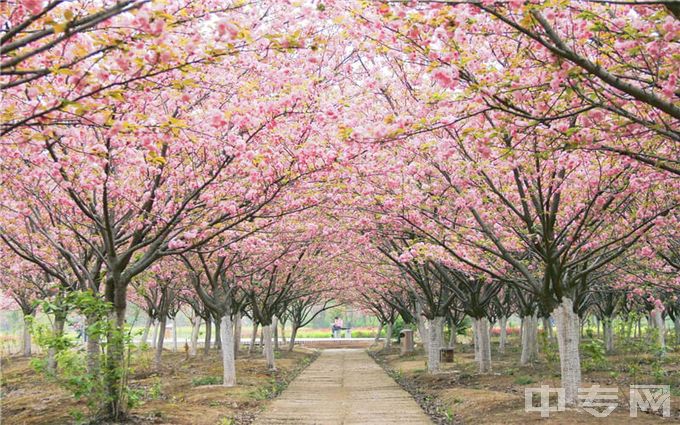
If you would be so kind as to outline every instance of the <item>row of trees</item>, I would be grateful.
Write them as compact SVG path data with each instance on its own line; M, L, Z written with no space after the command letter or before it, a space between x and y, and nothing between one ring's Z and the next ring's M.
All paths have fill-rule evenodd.
M121 419L127 407L120 394L127 301L134 298L161 319L176 312L175 296L220 325L226 380L233 379L231 342L240 314L248 314L263 327L269 342L272 322L288 303L316 295L319 285L331 287L342 301L362 303L387 322L397 314L417 323L429 350L429 369L435 373L444 322L457 326L460 311L473 318L481 370L489 370L488 317L506 317L513 307L524 317L554 317L567 402L575 405L580 377L578 338L580 312L606 293L634 288L646 294L658 317L665 311L661 288L674 295L677 287L678 189L677 63L680 26L675 6L662 4L628 5L617 2L378 2L316 1L297 4L175 0L165 3L129 0L111 6L82 2L20 0L0 5L8 17L1 40L0 238L5 262L34 299L47 292L58 333L69 293L86 292L106 302L105 355L100 369L96 337L88 343L92 371L102 371L109 415ZM90 313L87 329L95 329L105 315L89 301L77 307ZM529 346L536 324L525 319ZM271 342L266 351L272 365Z

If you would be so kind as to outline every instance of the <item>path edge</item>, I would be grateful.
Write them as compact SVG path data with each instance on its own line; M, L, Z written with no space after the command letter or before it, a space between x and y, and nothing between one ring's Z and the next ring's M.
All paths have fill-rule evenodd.
M454 418L448 416L445 404L440 400L422 391L417 387L413 385L409 385L409 380L403 376L401 372L389 366L385 360L378 355L379 352L372 351L367 349L366 352L388 375L392 379L405 391L409 393L426 415L437 425L457 425L461 422L454 422Z

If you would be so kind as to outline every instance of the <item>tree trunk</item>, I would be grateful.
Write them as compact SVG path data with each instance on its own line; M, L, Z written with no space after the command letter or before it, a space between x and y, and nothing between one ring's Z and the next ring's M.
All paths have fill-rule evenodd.
M614 340L613 333L612 318L605 317L602 321L603 332L605 345L605 349L607 353L612 353L614 349Z
M391 347L392 342L393 324L388 322L386 326L386 333L385 340L384 349L390 349Z
M209 351L211 347L211 343L212 339L211 336L212 322L211 318L207 318L206 320L205 318L206 328L204 343L204 356L208 356L209 355Z
M153 318L148 316L141 338L139 346L139 351L141 352L143 348L147 343L148 341L148 337L150 330L151 327L153 323Z
M455 348L457 341L457 329L456 324L452 322L450 322L450 335L448 345L449 348Z
M298 329L298 324L294 321L293 320L292 325L291 332L289 342L289 346L288 351L293 351L297 333Z
M654 327L657 331L657 345L662 351L666 351L665 336L665 332L666 330L665 325L665 321L663 317L662 311L660 309L656 309L652 311Z
M489 330L489 322L486 317L473 320L476 322L475 329L479 335L474 340L479 344L479 348L476 350L479 354L478 364L480 373L487 373L491 372L491 348Z
M479 363L481 357L479 335L480 331L478 327L479 323L476 319L473 319L472 324L472 333L473 338L472 340L474 352L474 360Z
M430 321L428 347L428 362L427 360L428 373L434 374L440 371L440 351L442 344L442 333L441 331L445 318L441 316L437 316Z
M241 345L242 321L242 316L240 311L234 315L234 338L233 336L234 341L233 346L234 344L234 358L237 358L239 354Z
M253 322L252 332L250 344L248 349L248 353L249 355L253 353L254 352L254 348L257 337L258 325L256 322Z
M278 318L274 316L272 326L273 335L274 349L275 351L279 351L278 330Z
M537 357L538 346L537 345L537 317L535 313L531 316L526 316L521 318L522 322L522 348L520 361L521 365L526 365L535 361Z
M380 335L382 331L383 327L383 323L381 322L378 329L377 333L374 340L374 344L376 344L378 343L380 339Z
M545 334L546 339L552 339L552 326L551 326L549 317L543 317L542 319L542 323L543 331Z
M97 320L96 316L91 315L86 317L85 328L83 331L87 338L86 348L87 352L87 369L89 374L95 376L99 376L100 368L100 358L101 354L100 341L100 336L97 332L93 330L96 325Z
M221 330L220 321L222 319L214 319L215 335L214 349L220 350L222 346L221 335L222 334Z
M23 340L22 355L29 358L32 354L31 324L34 316L32 312L29 314L24 314L23 319L24 319L23 332Z
M160 367L162 359L162 354L164 343L164 339L166 330L167 316L163 315L159 322L160 326L156 348L154 362L154 366L157 371Z
M281 330L280 335L281 333L282 342L284 345L288 343L287 342L285 332L286 321L285 320L280 322Z
M113 421L120 421L126 418L128 407L127 390L126 392L128 367L125 356L126 345L124 336L126 320L127 288L127 282L122 282L113 270L109 272L115 276L108 276L105 291L105 299L112 304L113 310L108 317L112 325L107 337L105 385L108 392L108 411Z
M505 348L507 339L507 317L503 316L499 319L500 332L499 330L499 345L498 352L502 354L506 353L505 352Z
M675 318L673 322L674 323L675 341L676 345L680 345L680 314L676 314Z
M194 358L197 354L198 343L198 339L200 331L201 321L200 317L195 316L193 321L192 326L191 340L189 350L189 355Z
M601 322L599 317L595 317L596 325L596 337L599 339L601 336L601 332L600 330L601 326ZM603 331L604 333L604 330Z
M177 318L175 315L173 318L173 347L172 351L177 353L178 349L177 332Z
M418 332L419 332L423 347L426 353L429 353L429 344L430 338L429 329L427 321L423 316L419 315L417 321Z
M581 370L579 348L579 317L573 310L573 303L571 299L563 297L561 303L555 310L553 314L557 327L557 333L561 370L561 385L565 392L565 398L567 406L574 406L578 405L578 391L581 381Z
M156 320L155 319L153 327L154 326L152 337L152 348L156 348L157 341L158 335L159 326L160 326L158 321Z
M264 325L262 326L264 342L264 353L266 361L267 369L271 371L276 371L273 341L272 337L273 335L272 323L268 325Z
M220 330L221 334L223 369L223 386L228 387L232 387L236 385L236 375L234 351L234 339L232 318L229 313L222 315Z
M64 314L58 313L55 316L53 324L53 338L61 338L63 335L63 333L66 317ZM56 373L57 369L57 365L56 354L57 352L55 347L50 347L48 351L48 361L47 368L48 372L52 374Z

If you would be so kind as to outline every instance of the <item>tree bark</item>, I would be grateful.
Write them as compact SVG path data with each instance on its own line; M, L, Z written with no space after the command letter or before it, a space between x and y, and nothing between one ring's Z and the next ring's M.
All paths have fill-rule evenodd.
M275 360L273 342L273 333L272 324L267 325L262 326L264 342L264 353L266 361L267 369L271 371L276 371Z
M287 343L285 332L285 329L286 321L281 321L280 324L281 330L280 332L283 344L286 345Z
M292 325L291 332L289 342L289 346L288 351L293 351L297 333L298 329L298 324L294 321L293 320Z
M543 331L545 334L546 339L552 339L553 335L552 328L549 317L543 317L542 320Z
M175 315L173 318L173 347L172 351L175 352L179 351L178 350L177 331L177 319Z
M237 358L239 354L241 345L242 321L241 311L240 311L234 315L234 335L233 339L234 339L233 343L234 347L234 358Z
M662 313L661 309L656 309L652 311L652 313L654 326L657 331L657 345L662 351L666 351L665 336L665 322Z
M680 314L676 314L675 318L673 322L674 323L675 341L676 345L680 345Z
M189 355L194 358L197 354L198 343L198 339L200 331L201 321L200 317L196 316L193 321L192 326L191 340L189 350Z
M207 318L206 320L205 318L206 328L204 343L204 356L208 356L209 355L209 351L211 347L211 343L212 339L211 336L212 322L211 318Z
M274 349L275 351L279 351L278 330L278 319L279 318L275 317L273 318L272 329L273 335Z
M535 313L531 316L526 316L521 318L522 322L522 348L520 361L521 365L526 365L535 361L537 357L538 346L537 345L537 318Z
M479 345L478 351L479 353L479 357L478 364L480 373L487 373L491 372L491 348L489 330L489 321L486 317L482 318L474 319L476 323L475 330L477 331L478 335L475 340Z
M223 377L223 386L228 387L232 387L236 385L236 373L234 351L234 339L232 318L229 313L223 315L220 328L222 345Z
M24 314L23 319L24 324L23 327L23 340L22 355L29 358L32 354L31 324L34 316L32 312L31 314Z
M455 347L457 343L457 329L456 325L452 322L450 324L450 335L448 345L449 348L455 348Z
M565 391L565 399L567 406L574 406L578 405L578 391L581 381L581 371L579 347L579 317L573 310L573 302L570 298L563 297L561 302L555 310L553 315L555 319L557 327L557 333L561 370L561 383L562 387Z
M163 316L159 321L160 325L154 360L154 366L157 371L159 369L162 361L162 354L164 343L164 339L166 330L167 316Z
M53 338L61 338L63 335L63 333L66 317L64 314L58 313L55 316L53 324ZM47 368L48 372L52 374L56 373L57 369L56 348L50 347L48 351L48 361Z
M156 349L158 334L159 326L160 326L158 321L154 321L154 327L152 337L152 348Z
M101 353L100 342L100 335L96 332L92 331L97 321L97 317L93 316L86 316L85 327L83 331L87 338L86 348L87 352L87 369L89 374L95 376L99 376L100 368L100 357Z
M215 337L214 348L218 350L220 350L222 346L221 335L222 334L221 330L220 321L222 319L214 319L215 333Z
M614 350L614 338L613 333L612 318L606 317L602 320L603 333L605 345L605 349L607 353L612 353Z
M392 345L392 343L393 323L388 322L386 325L386 333L385 340L384 349L390 349Z
M258 324L254 321L253 324L251 338L250 344L248 349L248 353L249 355L253 353L254 351L255 341L256 343L257 338Z
M502 354L506 353L505 352L505 348L507 339L507 317L503 316L499 319L500 332L499 330L499 345L498 352Z
M428 360L427 365L429 374L434 374L440 371L440 351L442 344L442 333L441 331L445 318L441 316L437 316L430 321L428 347Z
M147 343L150 330L151 327L153 323L153 318L148 316L141 338L139 346L139 351L141 352L143 348Z
M429 353L430 330L428 324L426 320L423 316L419 316L417 320L417 325L418 329L425 352Z
M383 327L383 323L381 322L378 329L377 333L374 340L374 344L376 344L378 343L380 339L380 335L382 331Z

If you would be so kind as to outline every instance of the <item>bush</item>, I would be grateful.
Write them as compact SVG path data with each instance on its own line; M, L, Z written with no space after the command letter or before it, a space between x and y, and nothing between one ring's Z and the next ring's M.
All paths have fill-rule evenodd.
M213 385L217 385L222 383L223 382L221 377L215 376L204 376L206 377L201 377L192 379L192 386L197 387L195 386Z

